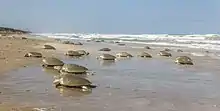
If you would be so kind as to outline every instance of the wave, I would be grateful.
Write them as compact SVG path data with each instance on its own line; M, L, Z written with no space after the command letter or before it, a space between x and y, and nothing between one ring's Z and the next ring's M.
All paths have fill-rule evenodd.
M95 39L100 40L105 40L118 41L127 43L146 44L156 45L169 46L177 47L196 48L200 48L210 50L220 50L220 35L216 34L203 34L205 35L199 34L188 35L178 34L142 34L138 35L118 34L89 34L71 33L73 34L67 33L39 33L37 34L33 34L35 35L52 38L69 39L89 40Z

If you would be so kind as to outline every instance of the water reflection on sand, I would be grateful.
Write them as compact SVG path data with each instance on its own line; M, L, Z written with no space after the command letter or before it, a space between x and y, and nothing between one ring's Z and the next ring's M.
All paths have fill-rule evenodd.
M220 99L220 89L218 88L220 79L216 73L217 69L212 72L212 70L202 71L196 68L196 66L180 66L173 63L173 62L166 59L140 59L136 58L121 60L113 62L107 61L100 61L93 58L75 60L77 59L64 58L64 61L68 61L68 63L74 63L84 65L97 74L86 77L99 87L93 89L92 92L83 92L78 89L56 88L52 85L53 77L57 72L53 70L44 70L40 67L30 67L11 72L4 77L0 82L0 92L1 90L0 100L4 102L10 102L23 105L26 104L40 106L56 106L55 111L61 111L59 110L68 111L76 110L85 111L91 110L98 111L142 111L146 110L153 111L219 111Z

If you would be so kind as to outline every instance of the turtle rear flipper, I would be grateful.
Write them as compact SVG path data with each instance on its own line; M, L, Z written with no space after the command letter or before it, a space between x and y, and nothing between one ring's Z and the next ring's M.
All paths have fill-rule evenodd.
M94 85L89 85L90 88L96 88L98 86Z

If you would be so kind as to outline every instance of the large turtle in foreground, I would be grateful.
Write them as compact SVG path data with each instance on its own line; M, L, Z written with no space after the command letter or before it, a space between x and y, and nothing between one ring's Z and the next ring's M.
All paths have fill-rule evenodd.
M70 56L77 56L78 57L84 55L82 54L77 51L70 50L66 52L65 55Z
M147 58L152 58L152 57L149 53L145 52L141 52L138 56L140 57Z
M55 76L55 80L52 82L54 83L56 87L62 86L70 88L79 88L83 90L81 91L91 91L91 89L96 87L95 85L91 85L93 84L88 80L82 77L77 76L68 74L66 75L61 75Z
M129 57L127 58L132 57L133 57L130 53L126 52L119 52L121 53L117 53L116 56L119 57Z
M97 59L108 60L115 60L117 58L113 55L109 54L103 54L98 57L97 58Z
M58 70L63 74L67 73L68 75L68 73L71 74L85 74L86 72L87 70L88 72L88 68L85 67L77 64L65 64L62 66L53 66L55 67L53 68Z
M45 49L56 50L56 48L50 45L44 45L43 49L44 48Z
M187 56L178 56L175 61L175 63L185 65L193 65L193 62L191 58Z
M42 67L50 68L54 68L54 66L63 66L64 64L65 63L57 58L53 57L47 57L42 60L43 64Z
M109 48L103 48L99 49L99 51L111 51L111 49Z
M41 58L42 56L42 54L38 52L29 52L25 54L24 57L32 57Z
M159 54L161 56L171 57L172 55L172 54L165 51L160 51Z

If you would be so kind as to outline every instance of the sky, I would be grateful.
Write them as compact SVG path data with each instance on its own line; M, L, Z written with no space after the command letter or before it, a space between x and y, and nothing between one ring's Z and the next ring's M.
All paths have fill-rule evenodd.
M22 29L28 29L33 32L48 33L56 32L71 33L92 33L115 34L185 34L199 34L216 33L220 33L220 0L0 0L0 26L11 27Z

